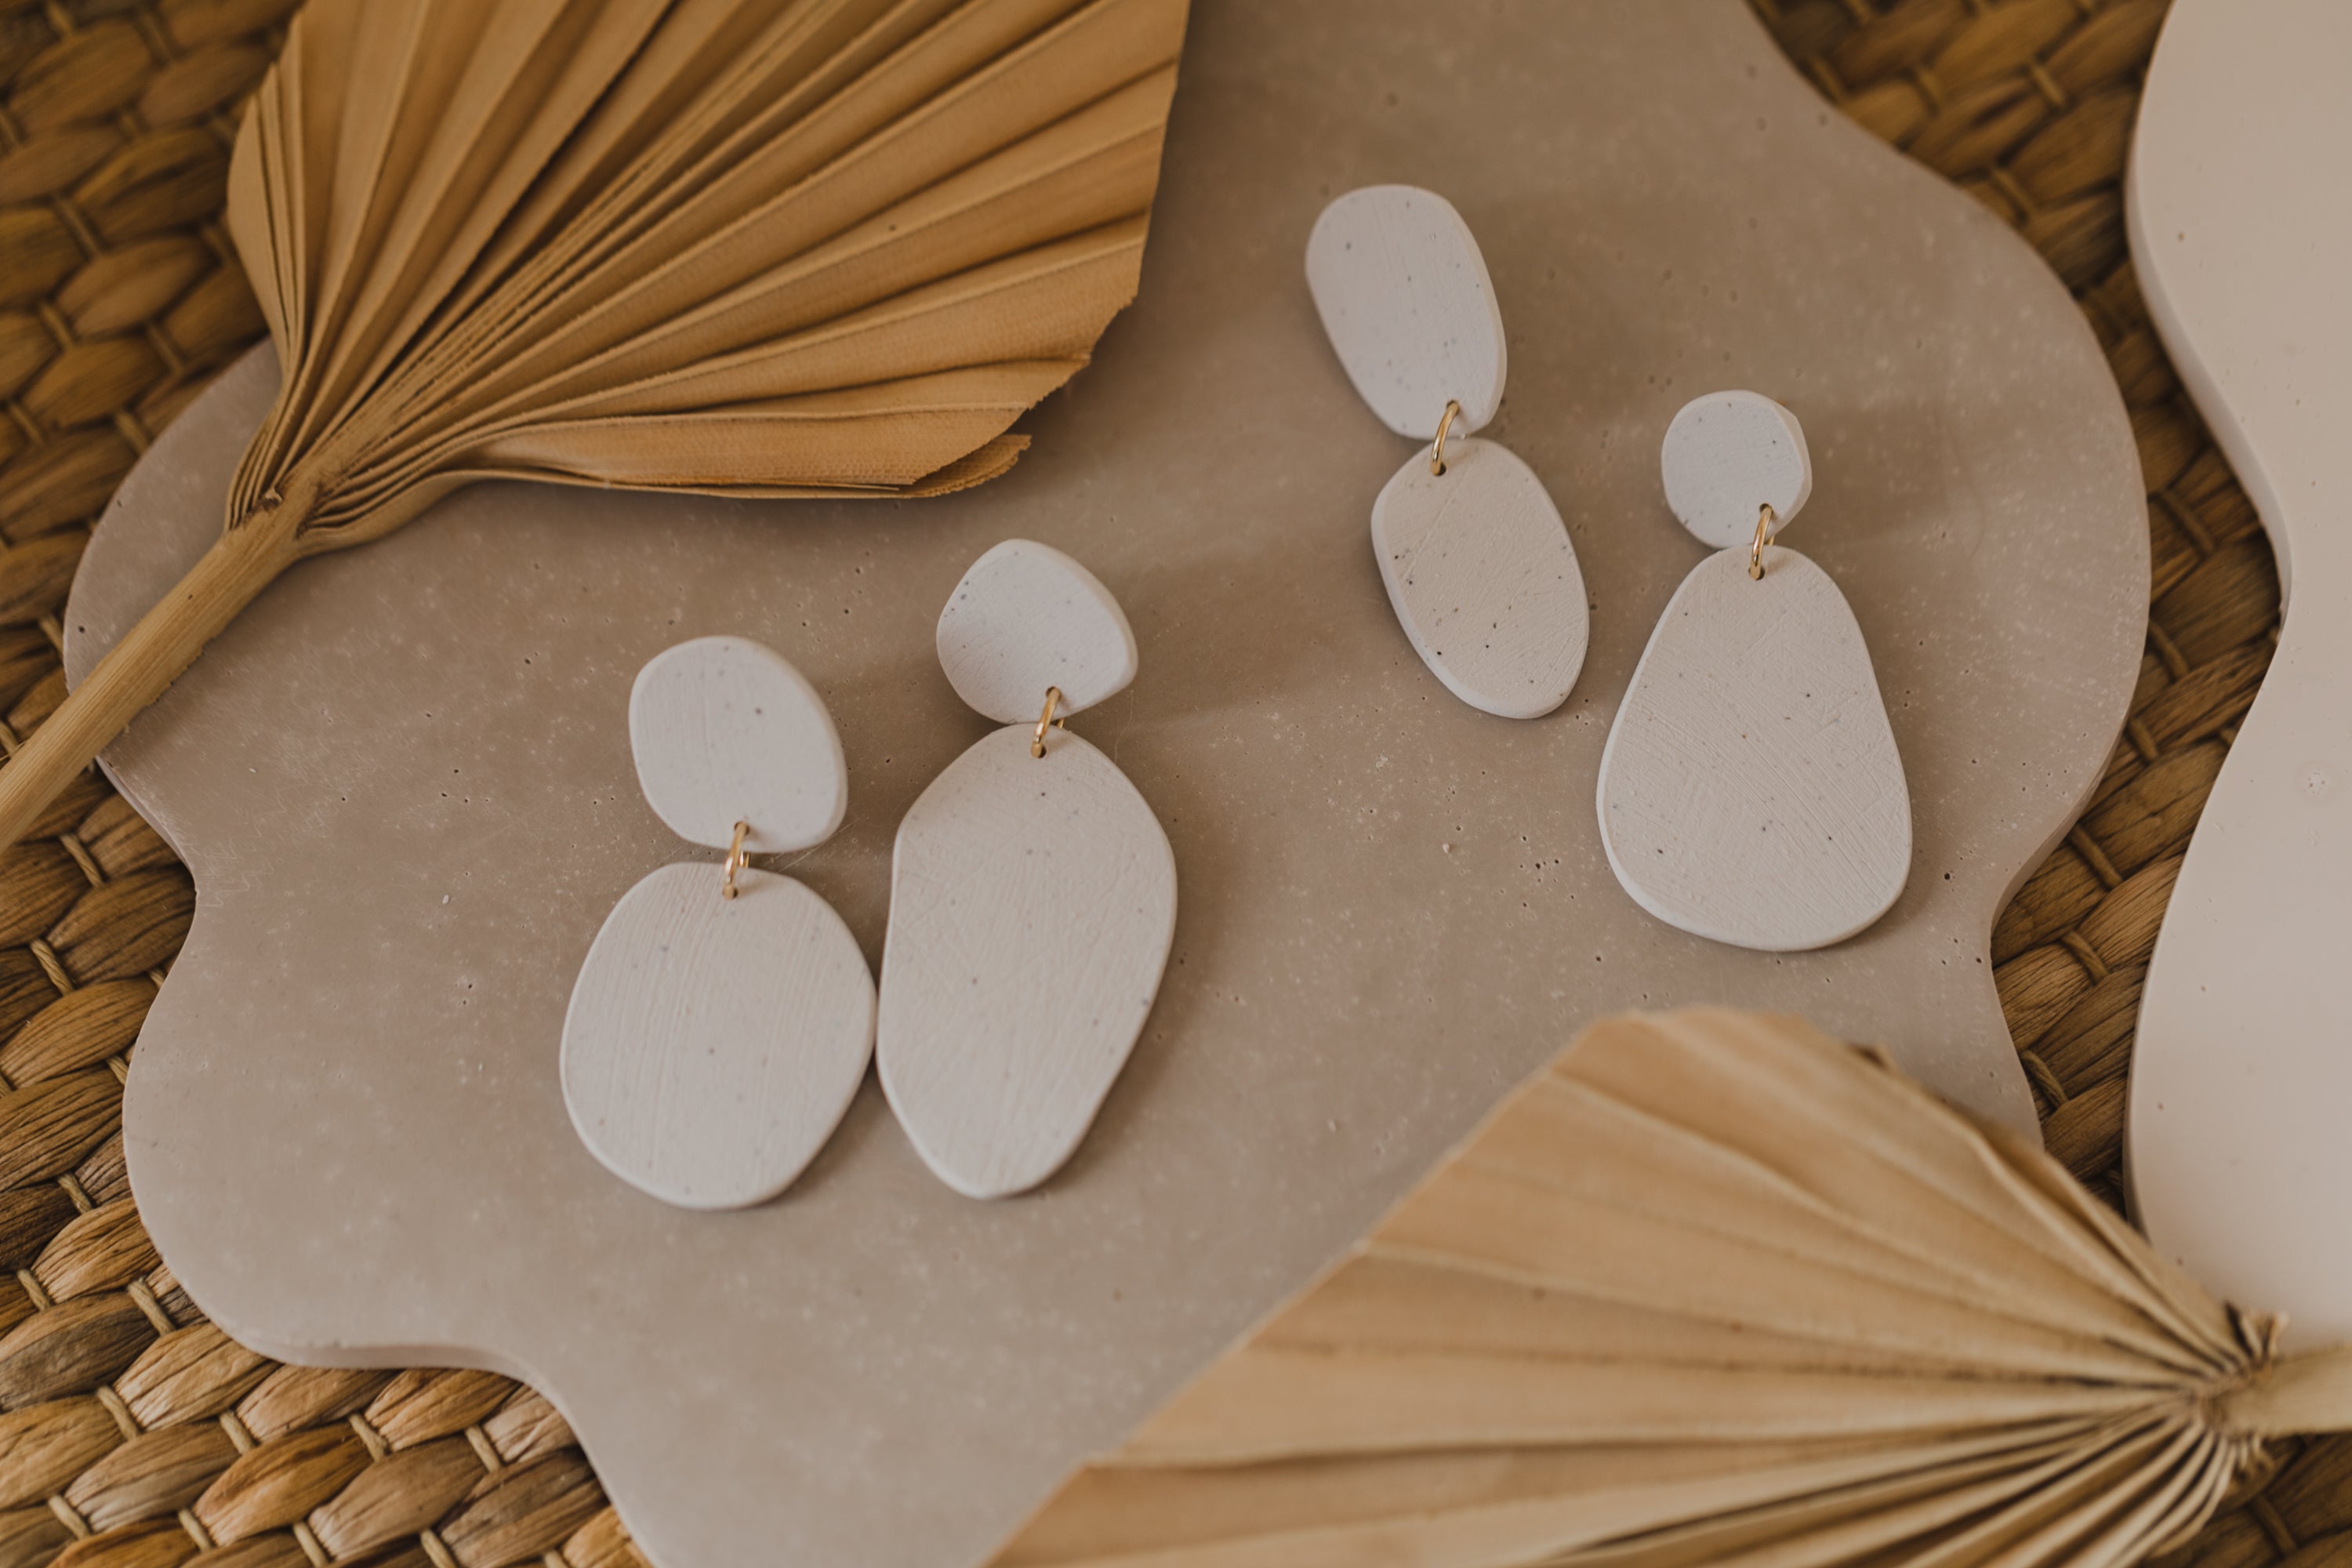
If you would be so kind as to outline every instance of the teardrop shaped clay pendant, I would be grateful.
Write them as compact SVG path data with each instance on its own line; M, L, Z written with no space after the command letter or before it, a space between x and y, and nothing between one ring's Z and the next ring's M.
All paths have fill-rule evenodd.
M1354 190L1327 206L1310 237L1307 262L1308 283L1331 342L1358 391L1392 430L1432 441L1383 488L1372 513L1373 545L1392 606L1413 647L1447 689L1470 706L1504 717L1531 720L1565 701L1581 668L1589 636L1589 609L1576 552L1540 479L1501 446L1468 438L1496 416L1503 393L1507 354L1493 288L1474 237L1444 198L1411 186L1387 185Z
M1002 718L1022 683L1034 688L1022 721L987 735L947 768L912 805L898 834L880 992L877 1061L885 1092L922 1159L951 1188L978 1199L1015 1194L1048 1179L1078 1147L1140 1034L1170 954L1177 908L1174 855L1150 807L1110 759L1056 721L1125 688L1136 671L1134 638L1109 592L1071 558L1039 543L1009 540L981 557L952 594L940 624L940 655L960 696L984 713Z
M641 785L658 816L683 837L729 853L725 864L679 863L656 869L625 893L599 931L576 980L564 1026L560 1070L567 1106L582 1142L614 1173L662 1201L700 1210L761 1203L786 1189L822 1148L856 1094L871 1055L877 1005L872 975L852 934L829 903L793 879L745 867L748 854L805 848L831 836L845 812L847 776L839 740L821 699L792 666L770 649L741 638L710 637L673 647L644 668L631 694L630 730Z
M1827 946L1865 930L1892 906L1908 878L1912 831L1906 778L1861 630L1837 585L1811 560L1767 541L1811 493L1811 467L1793 415L1753 393L1728 393L1698 399L1677 416L1664 447L1668 500L1692 533L1710 543L1738 541L1701 562L1682 583L1655 629L1618 711L1602 757L1597 795L1601 837L1612 868L1631 897L1659 920L1696 935L1744 948L1785 952Z

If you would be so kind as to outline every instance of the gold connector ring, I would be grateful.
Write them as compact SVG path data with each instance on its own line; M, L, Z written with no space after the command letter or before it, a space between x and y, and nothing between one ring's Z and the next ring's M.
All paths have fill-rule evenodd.
M748 865L749 856L745 844L749 830L748 823L740 820L734 826L731 844L727 856L721 890L722 899L732 900L738 896L737 875L739 870Z
M1447 471L1444 458L1444 446L1451 424L1461 415L1462 409L1457 400L1449 400L1437 428L1430 454L1430 471L1433 477L1441 477Z
M1771 527L1778 518L1774 509L1769 502L1759 505L1759 516L1752 542L1748 572L1751 580L1760 580L1764 574L1762 551L1769 541Z
M1049 686L1046 691L1043 711L1035 728L1031 749L1033 758L1043 758L1045 752L1045 741L1048 728L1054 723L1056 708L1062 699L1062 694L1057 686Z

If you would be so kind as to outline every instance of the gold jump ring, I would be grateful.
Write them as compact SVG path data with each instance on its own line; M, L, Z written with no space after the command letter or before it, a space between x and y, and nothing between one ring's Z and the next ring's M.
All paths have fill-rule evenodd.
M1433 477L1441 477L1447 471L1443 454L1447 435L1451 425L1463 412L1457 400L1449 400L1436 431L1430 455L1430 470Z
M726 860L721 889L722 899L732 900L738 896L737 873L748 864L749 855L745 844L749 830L748 823L740 820L734 826L732 838Z
M1759 507L1758 521L1752 542L1748 572L1751 580L1760 580L1764 574L1762 552L1769 539L1771 526L1778 516L1770 503L1762 503Z
M1045 754L1045 739L1049 726L1053 724L1055 710L1063 696L1057 686L1049 686L1046 691L1043 711L1034 731L1031 750L1033 758L1042 758Z

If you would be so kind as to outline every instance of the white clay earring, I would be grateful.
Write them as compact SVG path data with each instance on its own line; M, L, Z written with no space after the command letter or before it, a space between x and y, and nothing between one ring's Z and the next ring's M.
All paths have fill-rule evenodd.
M1317 222L1307 248L1307 279L1328 337L1360 395L1394 432L1429 443L1390 479L1374 504L1370 533L1392 608L1423 661L1448 689L1468 705L1505 718L1531 719L1551 712L1568 698L1586 657L1590 621L1584 584L1573 546L1541 480L1507 447L1474 437L1496 414L1504 391L1507 353L1499 310L1481 253L1465 221L1444 198L1413 186L1386 185L1354 190L1330 203Z
M1090 573L1056 549L1013 539L987 551L959 582L938 622L937 650L952 687L969 706L1006 725L971 746L919 795L898 832L881 983L877 1058L882 1087L919 1155L943 1182L971 1198L1006 1197L1045 1182L1076 1151L1139 1036L1169 958L1176 913L1176 871L1170 844L1150 807L1113 761L1060 722L1126 688L1137 673L1136 640L1116 600Z
M1771 542L1810 497L1812 472L1802 431L1789 410L1754 392L1730 391L1696 398L1676 414L1664 441L1662 463L1668 506L1691 532L1717 551L1687 574L1655 628L1617 713L1603 754L1597 790L1600 826L1610 864L1627 892L1650 914L1683 931L1733 945L1774 952L1821 948L1865 930L1892 906L1906 881L1913 841L1906 778L1862 632L1838 586L1812 562Z
M833 835L845 812L846 773L840 741L821 698L793 667L768 647L740 637L714 637L677 645L643 668L630 695L630 733L640 785L657 816L684 839L728 853L724 863L676 863L653 871L625 894L599 931L576 980L564 1026L560 1070L567 1106L582 1142L614 1173L662 1201L700 1210L761 1203L786 1189L822 1148L856 1093L871 1056L877 1005L872 974L846 924L823 898L793 878L748 867L748 856L811 847Z

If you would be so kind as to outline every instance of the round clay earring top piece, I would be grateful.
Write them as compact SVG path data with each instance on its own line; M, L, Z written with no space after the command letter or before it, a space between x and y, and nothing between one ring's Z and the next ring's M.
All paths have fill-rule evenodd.
M1672 420L1662 445L1662 469L1667 502L1676 518L1701 542L1717 550L1748 545L1755 540L1761 508L1769 505L1775 514L1768 534L1778 534L1806 503L1811 489L1811 463L1801 426L1791 411L1759 393L1735 390L1707 394L1685 405Z
M1048 689L1058 689L1057 714L1076 714L1116 694L1131 683L1139 667L1136 638L1112 594L1085 567L1060 550L1017 538L998 543L972 563L950 596L938 622L937 648L940 663L959 697L976 710L1002 724L1037 721Z
M629 731L640 785L656 815L681 837L708 847L730 849L738 822L749 825L743 846L750 853L784 853L821 844L839 827L846 809L847 778L843 748L824 700L800 672L773 649L740 637L709 637L676 645L646 663L633 684Z

